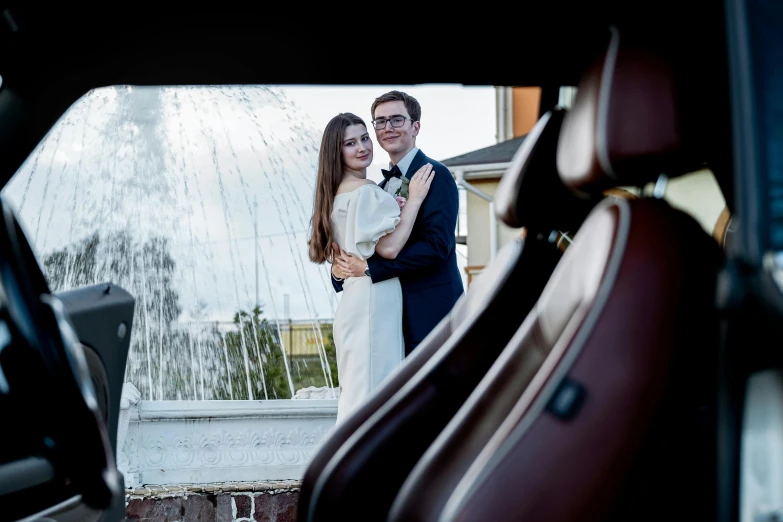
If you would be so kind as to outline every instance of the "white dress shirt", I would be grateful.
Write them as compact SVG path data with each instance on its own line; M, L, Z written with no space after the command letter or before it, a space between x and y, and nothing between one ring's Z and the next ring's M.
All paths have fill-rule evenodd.
M408 170L414 158L419 150L416 146L409 153L401 159L397 165L399 168L402 175L406 176ZM384 187L385 191L393 195L395 194L402 184L402 178L390 178L386 183ZM393 167L392 163L389 164L389 170Z

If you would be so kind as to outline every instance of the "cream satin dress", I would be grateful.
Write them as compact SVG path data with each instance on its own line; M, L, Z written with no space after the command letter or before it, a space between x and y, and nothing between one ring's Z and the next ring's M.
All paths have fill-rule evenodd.
M340 389L338 405L337 423L341 422L366 400L377 387L400 366L404 358L404 343L402 331L402 293L398 277L373 284L368 276L347 278L343 284L343 291L335 314L333 332L336 351ZM339 194L335 197L332 215L334 238L341 248L353 256L366 259L375 254L375 247L380 238L393 231L400 220L400 210L395 198L372 182L350 192Z

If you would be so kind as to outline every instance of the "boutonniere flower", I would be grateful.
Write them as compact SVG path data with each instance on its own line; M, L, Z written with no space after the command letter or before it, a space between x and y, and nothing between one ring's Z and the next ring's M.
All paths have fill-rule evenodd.
M409 180L407 177L403 176L401 178L401 183L394 196L399 196L407 199L409 194L408 190Z

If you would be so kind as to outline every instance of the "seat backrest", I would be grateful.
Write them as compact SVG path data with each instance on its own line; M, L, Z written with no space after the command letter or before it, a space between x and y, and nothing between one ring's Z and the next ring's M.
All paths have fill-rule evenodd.
M698 489L710 475L708 429L703 429L704 413L710 413L709 391L699 374L712 369L708 349L718 346L709 339L715 328L710 319L718 260L714 243L690 217L660 201L644 199L636 201L608 201L592 214L565 255L533 311L453 421L466 427L461 440L450 425L444 432L444 439L460 442L449 451L432 451L441 459L430 466L443 479L451 468L450 487L442 486L427 474L427 499L436 497L435 491L449 492L435 509L444 520L572 520L586 518L600 520L617 508L622 495L640 494L639 479L644 477L650 509L634 518L645 518L654 511L660 520L667 511L657 511L665 497L668 514L675 508L669 501L682 491L679 504L701 505ZM696 480L696 462L703 469L702 481ZM396 520L433 520L437 518L392 518ZM423 505L406 504L420 513ZM410 490L407 482L400 493Z
M389 521L508 520L548 520L662 519L674 513L673 497L688 505L677 516L709 519L709 483L714 448L707 440L714 390L710 386L710 370L718 344L713 297L720 256L715 243L691 217L660 200L647 198L610 198L595 207L559 263L536 305L477 387L411 471L390 510ZM699 153L688 149L682 133L673 76L665 61L650 51L620 46L616 31L603 59L585 74L573 107L564 121L558 146L558 166L565 183L588 195L616 186L648 183L662 168L670 177L690 171ZM631 126L651 130L630 136L618 130Z
M732 216L727 205L725 206L721 212L716 222L713 232L713 237L721 248L725 248L728 236L731 232L731 228Z
M516 187L519 194L541 193L529 206L519 207L514 197L497 202L497 214L511 227L525 226L531 232L505 245L447 316L373 395L326 439L306 470L298 506L299 520L376 520L385 514L408 472L483 376L534 304L561 255L561 251L534 231L554 229L554 224L576 229L596 200L589 198L578 199L560 184L560 190L542 192L538 187L557 187L558 181L555 165L556 144L564 114L560 108L543 117L527 136L500 185ZM362 498L372 498L371 508L356 501ZM567 209L561 213L552 209Z

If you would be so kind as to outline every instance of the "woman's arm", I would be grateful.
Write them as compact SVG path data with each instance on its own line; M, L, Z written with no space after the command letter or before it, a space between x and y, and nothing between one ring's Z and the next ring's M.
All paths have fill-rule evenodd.
M401 210L400 220L393 232L382 237L378 242L374 251L379 255L387 259L395 259L397 255L402 249L409 237L413 227L416 217L421 206L421 202L413 203L407 201Z
M434 174L431 164L427 163L411 177L408 189L409 197L401 210L400 220L393 232L382 237L376 245L375 252L382 257L388 259L395 259L408 240L418 213L421 206L429 190Z

